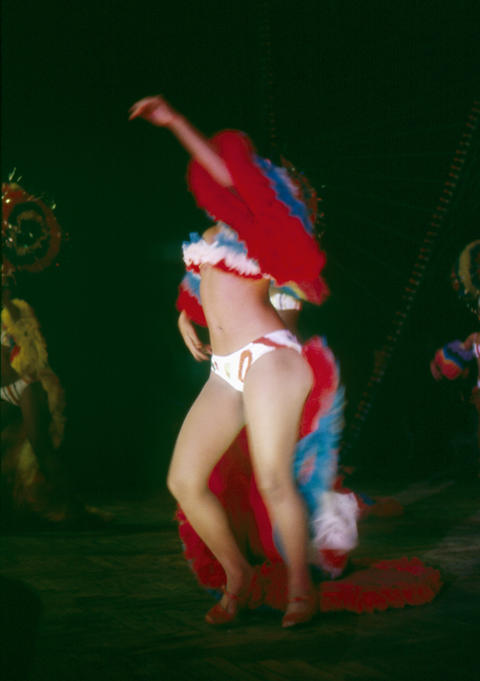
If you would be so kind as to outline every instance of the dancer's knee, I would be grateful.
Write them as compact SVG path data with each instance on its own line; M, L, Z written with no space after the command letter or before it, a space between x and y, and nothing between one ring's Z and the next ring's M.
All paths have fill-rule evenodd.
M202 493L208 489L208 480L200 479L196 476L185 472L170 469L167 476L167 487L175 499L181 504L195 496Z
M166 482L168 489L174 498L179 502L188 494L188 486L179 474L174 471L170 469L168 473Z
M271 508L291 498L292 494L295 494L294 485L293 480L285 476L281 476L275 471L271 472L265 473L259 478L258 483L260 493L267 506Z

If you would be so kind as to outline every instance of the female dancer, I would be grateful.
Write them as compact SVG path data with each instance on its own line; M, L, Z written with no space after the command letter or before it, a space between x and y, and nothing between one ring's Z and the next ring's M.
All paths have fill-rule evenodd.
M31 511L39 517L56 524L66 519L69 510L67 487L59 449L63 438L64 424L64 396L60 382L48 364L46 346L33 310L24 300L11 300L6 286L2 291L2 371L1 394L2 432L2 481L7 509L10 500L12 516L19 511Z
M208 479L215 465L242 428L246 424L256 480L269 514L278 532L288 568L288 605L281 624L286 627L309 621L315 613L316 605L307 558L308 533L305 507L293 480L292 461L305 402L313 384L313 373L297 339L290 333L269 301L269 287L272 279L281 285L288 281L303 286L318 303L326 290L318 276L325 260L313 237L307 208L298 195L292 208L276 200L272 185L279 182L278 192L293 184L280 172L269 182L267 175L277 169L266 161L255 156L248 139L239 132L225 131L209 141L163 99L159 96L143 98L132 107L130 118L141 117L153 124L170 130L192 156L189 172L190 186L199 204L221 221L183 248L187 267L201 273L200 296L209 331L212 355L212 372L204 387L188 413L178 436L168 476L168 485L194 528L224 568L226 583L222 600L207 613L206 619L211 625L230 623L247 603L253 570L236 543L221 504L208 488ZM203 353L197 340L193 339L193 352Z
M59 251L61 240L61 230L52 209L38 197L32 195L15 183L3 183L2 188L2 301L1 322L1 427L2 461L1 471L3 523L39 521L57 526L64 523L80 527L105 521L107 517L82 503L73 492L63 443L65 424L65 400L62 385L49 364L47 346L36 313L26 301L12 296L17 287L18 275L41 272L53 262Z
M455 340L445 345L436 352L430 364L431 373L435 380L439 381L445 378L449 380L471 377L471 365L475 366L474 375L476 381L471 391L469 400L476 410L477 426L477 473L480 477L480 427L480 332L474 332L467 337L465 341ZM480 320L480 240L475 240L468 244L456 259L451 275L452 285L460 299L475 316L477 327Z

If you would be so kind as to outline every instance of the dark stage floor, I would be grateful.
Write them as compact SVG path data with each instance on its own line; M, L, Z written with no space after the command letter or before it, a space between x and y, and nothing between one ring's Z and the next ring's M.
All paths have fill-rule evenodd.
M5 681L23 678L38 681L206 680L235 679L242 681L365 681L406 679L468 681L480 678L478 622L480 599L479 481L462 482L447 477L389 488L363 487L368 494L392 494L406 506L404 515L388 519L368 518L361 524L361 544L352 557L357 561L414 556L441 570L445 585L435 600L427 605L362 615L343 613L320 615L310 627L292 632L280 629L280 614L258 612L248 623L226 631L211 630L202 618L212 599L197 586L181 555L169 497L104 505L115 516L106 528L93 530L56 530L8 533L2 537L3 612L8 626L3 638L6 665L15 660Z

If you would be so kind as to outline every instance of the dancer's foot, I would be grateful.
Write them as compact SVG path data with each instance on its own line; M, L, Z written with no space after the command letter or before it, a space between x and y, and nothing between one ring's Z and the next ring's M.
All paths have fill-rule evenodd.
M227 588L225 588L221 600L206 613L205 620L210 624L216 626L221 626L231 624L241 612L247 608L252 580L253 580L254 573L253 569L239 579L228 580Z
M312 589L305 595L293 597L288 600L287 609L282 620L282 627L286 628L308 623L315 615L318 608L317 593Z
M245 594L233 594L225 590L221 601L219 602L209 610L205 616L206 622L214 626L222 626L231 624L246 606L247 599Z

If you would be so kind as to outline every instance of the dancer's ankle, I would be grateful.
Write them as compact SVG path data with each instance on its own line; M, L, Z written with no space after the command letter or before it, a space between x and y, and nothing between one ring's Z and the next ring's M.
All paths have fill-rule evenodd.
M288 585L288 599L294 599L300 597L308 596L314 589L312 581L309 572L295 579L290 579Z
M238 594L248 588L253 575L254 570L249 564L240 569L236 569L228 572L226 576L226 591L231 594Z

